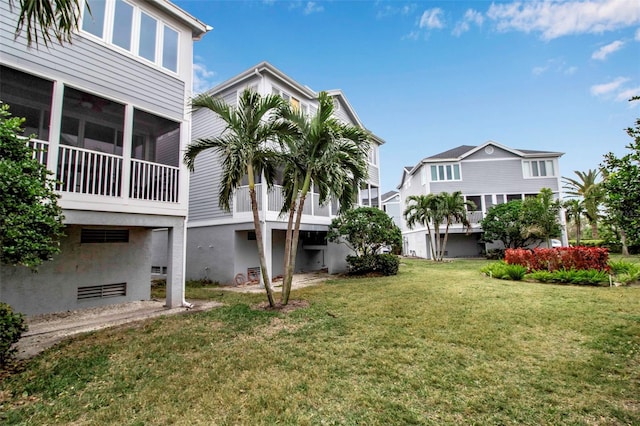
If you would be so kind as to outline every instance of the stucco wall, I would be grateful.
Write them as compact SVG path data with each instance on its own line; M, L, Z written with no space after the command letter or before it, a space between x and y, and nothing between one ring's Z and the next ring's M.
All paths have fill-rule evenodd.
M48 312L57 312L80 309L108 304L150 299L151 230L143 228L129 228L129 243L80 243L81 226L71 225L65 229L66 236L61 242L62 252L51 261L42 265L36 274L23 267L0 266L0 300L9 304L17 311L30 315ZM77 300L77 287L111 284L127 282L127 296L96 299Z

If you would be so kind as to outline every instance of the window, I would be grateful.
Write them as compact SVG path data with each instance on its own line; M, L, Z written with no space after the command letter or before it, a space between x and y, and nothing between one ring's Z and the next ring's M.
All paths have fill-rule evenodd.
M553 160L528 160L523 162L523 174L525 178L548 177L555 177L555 172Z
M433 165L430 167L431 175L431 181L435 182L438 181L457 181L461 180L460 168L460 164L443 164L441 165Z
M113 34L112 43L129 51L131 50L131 41L133 21L133 16L134 10L132 5L123 1L117 1L115 6L114 19Z
M374 144L372 144L369 150L368 155L368 162L374 165L377 165L377 146Z
M131 154L132 158L178 167L180 159L180 124L176 122L142 111L135 109L134 112L133 133L132 150Z
M273 86L272 89L272 94L281 96L284 100L290 104L293 110L301 110L305 115L309 115L309 107L307 104L303 103L298 99L285 92L277 87Z
M77 90L69 87L65 87L63 101L63 113L61 127L60 144L69 145L110 154L122 155L124 115L124 105L106 99L101 97Z
M467 210L470 211L481 211L482 209L482 196L466 196L466 201L474 202L475 208L476 209L472 209L467 206Z
M38 140L49 141L49 132L50 112L52 97L53 83L25 73L2 66L0 66L0 100L9 105L12 116L26 119L22 126L24 136L35 135Z
M143 11L138 7L121 0L92 0L90 4L91 14L87 8L87 2L84 6L81 27L83 31L150 61L172 72L178 72L179 32L163 23L155 17Z
M104 0L92 0L90 7L85 1L82 25L83 30L100 38L103 37L105 17L106 1ZM89 14L89 6L91 12Z
M380 207L379 198L379 187L365 183L362 183L360 189L360 205L367 207Z

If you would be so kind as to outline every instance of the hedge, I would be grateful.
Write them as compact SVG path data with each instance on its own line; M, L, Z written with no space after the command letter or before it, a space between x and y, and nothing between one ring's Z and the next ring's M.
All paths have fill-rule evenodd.
M526 267L529 272L538 271L577 270L588 270L609 271L608 258L608 252L607 248L585 247L581 246L577 247L546 248L526 249L506 249L504 261L508 264L517 264Z

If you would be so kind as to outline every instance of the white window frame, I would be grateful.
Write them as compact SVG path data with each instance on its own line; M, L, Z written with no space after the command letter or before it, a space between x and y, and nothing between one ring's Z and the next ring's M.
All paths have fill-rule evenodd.
M462 168L460 163L437 163L435 164L430 164L429 166L428 177L430 182L443 182L462 181ZM436 167L436 173L435 180L432 171L432 167ZM457 168L459 177L455 179L455 169ZM451 178L448 177L448 173L447 167L450 167ZM443 176L444 177L440 178L441 174ZM440 169L442 167L442 174Z
M308 103L304 102L298 97L292 95L288 92L275 85L272 85L272 94L277 95L281 97L291 105L293 105L291 101L293 98L298 102L300 110L306 115L309 116L310 114L310 107Z
M105 0L105 14L103 24L102 38L82 29L86 9L83 5L82 14L78 28L82 35L88 38L100 41L120 52L125 52L140 61L154 66L166 72L173 74L179 74L181 67L180 59L181 55L181 40L183 35L179 29L167 23L154 12L132 2L126 1L133 9L131 28L131 44L130 49L126 49L113 43L113 28L115 16L115 11L116 1L125 1L123 0ZM155 48L155 56L153 61L140 56L139 49L141 16L143 12L156 21ZM164 36L165 28L169 28L177 33L176 70L169 69L163 66L164 41Z
M377 158L378 160L377 150L378 146L374 143L372 143L369 150L367 160L371 165L377 166L378 163Z
M523 160L522 163L523 178L526 179L553 178L557 177L556 170L555 161L552 159L538 159L534 160ZM541 164L544 164L544 168L545 174L543 175L540 173L542 169ZM549 173L549 168L551 168L551 173Z

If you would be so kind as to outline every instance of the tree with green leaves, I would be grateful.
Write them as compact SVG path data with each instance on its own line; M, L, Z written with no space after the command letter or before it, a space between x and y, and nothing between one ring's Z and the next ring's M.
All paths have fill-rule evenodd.
M283 101L279 96L269 95L264 97L252 90L246 89L241 93L237 106L230 106L221 99L205 93L192 100L192 108L205 108L213 112L224 121L226 127L220 136L198 139L188 146L184 154L184 160L189 170L194 171L196 158L201 152L212 149L218 154L222 164L222 178L219 190L219 205L228 211L235 190L242 184L243 179L247 177L262 278L270 306L275 306L265 255L262 229L259 216L255 185L258 177L263 176L263 182L269 189L273 184L281 155L279 150L274 146L274 142L292 133L293 129L289 122L281 119L275 114L283 105Z
M528 197L523 202L521 214L522 232L524 237L533 237L546 242L547 247L551 247L551 238L560 236L563 231L559 222L559 213L561 209L561 204L560 200L555 200L551 188L543 188L536 197Z
M438 208L438 197L434 194L428 194L424 195L412 195L406 198L406 207L403 213L406 222L409 229L413 229L418 225L426 226L429 245L429 252L431 260L435 260L436 250L434 245L434 241L432 237L432 225L435 222L440 222L435 215L439 215Z
M640 117L636 122L635 128L629 128L625 131L633 140L626 147L630 152L619 158L611 152L604 156L604 161L601 166L605 177L603 185L605 193L605 203L610 221L617 224L622 236L623 251L628 254L627 246L640 244ZM633 97L631 101L639 101L640 97Z
M333 219L327 237L329 241L346 244L358 257L372 256L378 254L381 248L387 246L400 247L402 243L401 232L390 217L383 211L377 208L369 207L361 207L344 211L337 217Z
M24 119L11 116L8 105L0 104L0 262L9 265L22 265L34 270L45 261L51 260L52 256L60 252L59 241L64 235L63 215L62 210L57 203L59 196L55 191L55 183L46 167L34 158L34 150L28 145L29 140L19 136L22 132L21 125Z
M281 109L280 116L292 124L295 130L291 137L283 139L282 153L284 162L283 183L284 203L282 213L289 213L289 217L285 241L284 270L282 296L281 302L284 306L288 303L295 266L301 221L304 207L309 192L313 189L318 195L320 204L326 204L333 197L339 201L341 212L350 209L357 198L357 190L367 177L368 171L366 159L370 148L370 134L365 129L342 122L333 116L334 109L333 98L325 92L321 92L318 97L319 106L315 116L309 117L300 109L287 105Z
M25 30L28 46L37 45L41 42L47 47L52 41L51 35L61 44L65 42L71 42L73 32L78 28L82 5L84 5L85 1L79 0L19 0L20 7L19 18L15 30L15 36L17 37ZM8 0L11 10L14 6L14 0Z
M563 205L565 212L566 221L571 224L572 220L575 227L576 240L576 244L580 245L582 226L582 218L585 213L584 201L576 198L565 200Z
M523 236L522 227L522 200L513 200L506 203L498 204L491 207L480 222L483 232L482 242L493 242L498 241L502 242L504 248L514 248L525 247L534 242L535 238L530 236L528 237Z
M567 195L582 198L585 211L584 213L591 227L592 233L592 238L598 239L598 223L600 206L602 205L604 195L601 186L601 182L598 181L599 171L594 169L590 169L586 172L576 171L573 172L579 177L575 179L563 177L564 184L563 188L565 189Z

